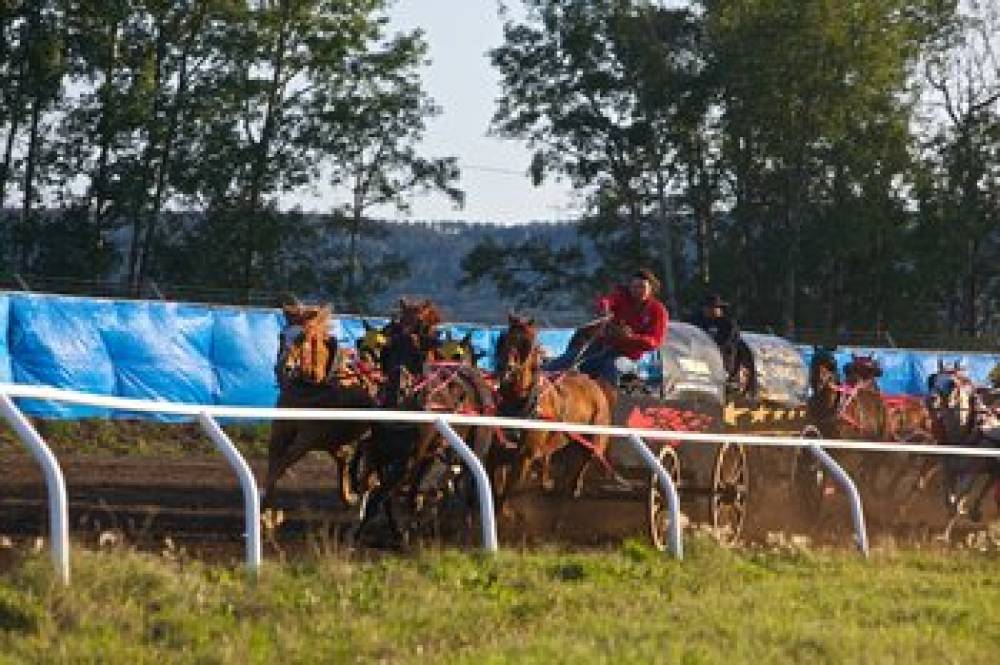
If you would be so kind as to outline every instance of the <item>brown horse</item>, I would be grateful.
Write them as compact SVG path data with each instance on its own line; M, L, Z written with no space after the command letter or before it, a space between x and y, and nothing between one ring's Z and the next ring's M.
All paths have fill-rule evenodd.
M336 340L329 336L330 307L305 307L296 305L284 307L284 312L288 325L282 335L282 343L276 368L279 387L278 408L366 408L374 405L374 386L367 377L355 371L336 348ZM268 450L268 468L265 480L262 505L271 506L277 482L289 468L313 450L326 450L340 465L340 491L342 500L350 505L356 502L348 461L352 452L369 433L369 424L359 422L276 420L272 424Z
M542 371L542 354L534 321L510 314L508 330L498 339L496 354L498 413L507 416L599 425L611 425L611 411L605 390L592 378L575 370L549 375ZM553 490L555 484L551 476L552 455L574 441L588 449L590 454L581 456L578 468L567 475L569 482L567 489L571 496L579 496L587 468L595 458L602 462L607 470L613 474L606 460L608 437L601 434L587 438L554 431L528 430L521 434L512 455L496 462L494 471L505 475L510 462L514 465L513 479L498 478L498 492L502 504L518 489L522 488L527 481L534 463L541 462L542 487Z

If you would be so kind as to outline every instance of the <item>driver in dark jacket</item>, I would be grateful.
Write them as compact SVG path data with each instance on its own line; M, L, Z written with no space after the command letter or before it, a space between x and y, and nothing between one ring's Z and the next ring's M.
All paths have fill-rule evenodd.
M739 330L734 318L728 312L729 304L717 294L712 294L703 300L701 307L692 318L691 323L702 329L713 339L720 350L727 374L732 378L735 372L739 338Z

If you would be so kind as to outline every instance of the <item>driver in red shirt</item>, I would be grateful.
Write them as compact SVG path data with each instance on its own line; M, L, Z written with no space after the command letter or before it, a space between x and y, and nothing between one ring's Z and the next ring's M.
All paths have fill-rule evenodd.
M644 353L661 348L666 337L669 318L666 308L655 296L659 288L659 282L650 270L640 269L631 275L629 282L597 300L597 309L602 318L599 322L580 329L565 353L547 364L546 369L563 370L575 367L592 376L603 379L616 386L618 381L617 358L624 356L636 362Z

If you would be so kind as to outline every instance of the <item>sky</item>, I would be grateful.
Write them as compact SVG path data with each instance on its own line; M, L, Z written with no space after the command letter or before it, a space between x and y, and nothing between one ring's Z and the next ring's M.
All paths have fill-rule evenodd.
M390 14L394 30L408 31L418 27L424 30L429 46L431 63L424 71L425 89L442 109L442 114L431 120L421 150L426 157L456 156L463 173L459 187L466 192L465 209L458 209L442 195L413 198L409 215L402 214L390 207L373 211L373 215L386 219L457 220L496 222L508 224L540 220L563 220L574 216L572 191L568 183L548 182L536 189L526 174L531 155L523 143L487 136L488 126L499 91L499 78L486 57L486 51L502 42L502 20L498 17L496 0L396 0ZM300 196L298 201L305 209L325 212L339 199L337 193L328 191Z

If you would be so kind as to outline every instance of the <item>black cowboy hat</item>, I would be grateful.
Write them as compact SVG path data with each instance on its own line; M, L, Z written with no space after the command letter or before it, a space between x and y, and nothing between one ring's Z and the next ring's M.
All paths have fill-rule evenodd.
M720 307L722 308L727 307L731 304L726 301L718 294L710 294L703 299L702 304L703 307Z

